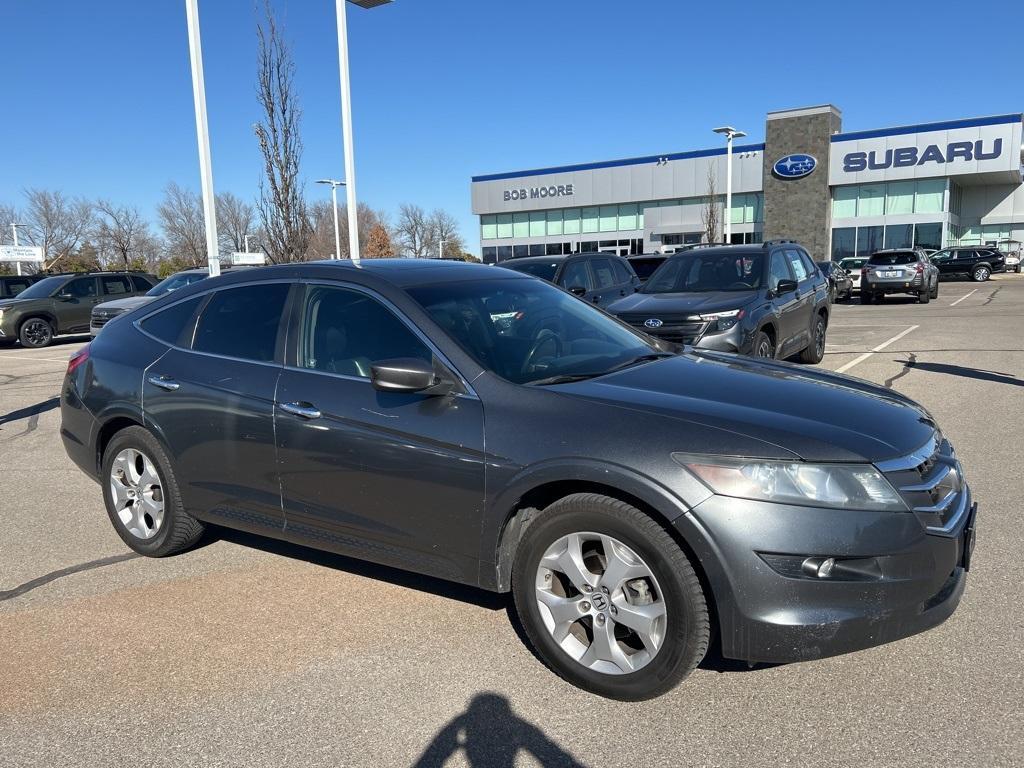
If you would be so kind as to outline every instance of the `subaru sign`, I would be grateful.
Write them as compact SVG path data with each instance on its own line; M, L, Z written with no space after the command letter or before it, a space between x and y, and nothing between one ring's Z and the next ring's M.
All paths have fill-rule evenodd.
M813 156L806 154L791 154L778 159L773 167L773 171L776 176L783 179L795 179L804 177L812 173L815 169L817 165L817 161Z
M969 162L973 161L994 160L1001 156L1003 148L1003 138L996 138L991 142L991 146L987 151L983 140L950 142L943 146L931 144L920 150L917 146L907 146L891 149L852 152L844 155L843 162L843 171L848 173L869 170L879 170L924 165L931 163L940 164L952 163L958 160Z

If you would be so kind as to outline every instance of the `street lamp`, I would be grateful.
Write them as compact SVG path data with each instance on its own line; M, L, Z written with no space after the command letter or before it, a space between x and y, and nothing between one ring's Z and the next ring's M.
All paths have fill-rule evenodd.
M21 227L28 228L27 224L12 222L10 225L12 230L13 240L13 244L15 247L19 247L19 242L17 228ZM15 262L16 274L21 276L21 262Z
M354 163L354 146L351 111L350 79L349 72L346 9L346 0L341 0L336 0L337 32L338 38L342 123L345 171L347 186L347 200L349 228L350 258L358 264L360 254L357 221L357 202ZM391 2L391 0L347 0L364 9L374 8Z
M347 186L345 181L341 181L332 179L322 179L315 182L319 184L329 184L331 187L333 214L336 251L335 249L334 259L340 259L340 235L336 192L337 186ZM349 227L353 227L352 217L350 215L349 220ZM357 255L354 259L359 260ZM351 251L350 258L353 258ZM352 239L350 234L350 244Z
M724 240L727 244L731 242L731 208L732 186L732 149L733 139L745 137L746 133L729 126L724 126L713 129L715 133L722 134L726 136L727 143L726 148L727 161L726 200L724 222Z

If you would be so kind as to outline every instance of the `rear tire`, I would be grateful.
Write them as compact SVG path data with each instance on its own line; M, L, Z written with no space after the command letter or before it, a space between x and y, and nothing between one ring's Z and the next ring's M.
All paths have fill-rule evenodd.
M922 304L926 304L930 302L931 298L931 290L926 288L918 293L918 303Z
M150 557L162 557L178 553L194 545L204 532L206 526L185 511L170 460L159 442L144 427L132 426L122 430L113 437L104 451L101 479L108 516L122 540L135 552Z
M867 305L874 303L874 296L868 291L862 288L861 291L861 304Z
M19 328L18 337L23 347L36 349L47 347L52 343L55 332L51 323L43 317L30 317L22 322Z
M821 362L824 356L825 341L827 326L824 316L818 314L815 319L812 330L812 337L811 342L800 354L800 362L807 364L817 364Z
M972 279L977 282L984 282L988 280L991 274L991 271L989 267L982 265L974 268L972 275Z
M601 696L626 701L650 699L667 692L690 674L707 652L711 627L705 597L692 563L661 524L627 503L598 494L572 494L550 505L530 523L517 550L512 572L512 590L518 616L538 656L557 674L574 685Z
M937 279L931 293L931 299L938 299L939 295L939 285Z

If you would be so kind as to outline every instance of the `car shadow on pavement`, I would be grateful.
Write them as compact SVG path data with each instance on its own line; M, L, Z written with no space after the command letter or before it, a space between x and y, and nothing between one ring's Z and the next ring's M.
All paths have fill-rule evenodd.
M0 426L9 423L41 414L54 409L58 407L60 403L59 397L54 397L45 401L18 409L5 414L0 414Z
M547 736L541 729L515 714L506 697L495 693L487 692L475 696L464 711L448 722L437 734L414 764L413 768L441 768L452 756L461 751L467 764L473 768L513 768L520 752L527 753L535 763L545 767L575 767L584 765Z
M901 360L894 360L916 370L921 370L989 382L1007 384L1013 386L1024 386L1024 381L1010 374L944 363L939 363L916 361L911 363Z

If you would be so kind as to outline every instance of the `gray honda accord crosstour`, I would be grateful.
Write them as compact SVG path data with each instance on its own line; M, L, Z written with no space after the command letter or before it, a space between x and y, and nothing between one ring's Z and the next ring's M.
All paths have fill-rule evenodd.
M970 562L976 509L953 448L925 409L890 389L818 370L682 347L644 335L553 285L503 269L449 262L382 260L272 266L200 281L112 319L97 338L71 358L62 392L62 437L70 457L101 485L109 517L127 546L147 556L166 556L193 546L208 524L233 527L500 592L510 592L530 642L555 672L590 692L627 701L653 697L671 689L700 662L713 638L725 658L785 663L847 652L919 633L949 618L961 599Z

